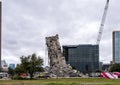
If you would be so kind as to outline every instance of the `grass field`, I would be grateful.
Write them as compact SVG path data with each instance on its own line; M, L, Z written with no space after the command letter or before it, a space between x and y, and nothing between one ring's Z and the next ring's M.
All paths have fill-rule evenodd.
M61 79L48 79L34 80L0 80L0 85L120 85L120 79L111 79L97 78L65 78L67 79L63 78Z

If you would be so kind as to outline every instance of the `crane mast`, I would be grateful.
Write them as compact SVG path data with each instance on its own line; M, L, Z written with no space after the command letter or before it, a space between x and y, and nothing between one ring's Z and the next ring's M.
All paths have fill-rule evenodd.
M104 11L102 18L102 20L100 26L98 35L96 44L99 45L100 43L101 38L102 36L103 28L105 23L107 12L109 4L109 0L107 0L107 2L105 6Z

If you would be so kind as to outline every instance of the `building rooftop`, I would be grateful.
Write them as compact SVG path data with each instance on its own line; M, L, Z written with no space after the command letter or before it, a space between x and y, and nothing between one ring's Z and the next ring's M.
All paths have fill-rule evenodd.
M97 44L92 45L94 44L80 44L78 45L63 45L63 47L73 47L84 46L95 46L96 45L97 47Z

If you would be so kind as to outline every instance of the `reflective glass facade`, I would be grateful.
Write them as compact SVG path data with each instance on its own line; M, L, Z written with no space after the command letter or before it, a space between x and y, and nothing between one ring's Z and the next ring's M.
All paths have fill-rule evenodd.
M113 34L113 62L116 63L120 63L120 31L114 31Z
M69 64L74 67L78 69L76 70L80 70L79 71L84 73L91 72L95 71L99 69L99 46L97 45L72 45L74 46L68 45L70 46L63 46L63 54L65 57L67 64Z
M15 64L9 64L9 68L14 69L15 69Z

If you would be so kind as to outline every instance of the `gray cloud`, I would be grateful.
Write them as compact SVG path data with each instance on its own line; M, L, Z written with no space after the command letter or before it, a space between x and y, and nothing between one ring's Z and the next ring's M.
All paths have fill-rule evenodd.
M36 53L41 56L45 59L47 59L46 53L45 50L45 37L48 36L54 35L58 33L60 36L60 41L61 45L78 44L95 44L96 42L100 23L106 1L107 0L3 0L3 4L2 29L2 59L4 59L9 63L18 63L19 61L19 57L22 55L28 55L34 53ZM102 37L100 47L100 61L102 61L105 63L107 63L112 60L112 31L115 30L119 30L120 25L119 24L120 19L119 15L120 13L119 4L118 4L120 1L116 0L110 0L110 5Z

